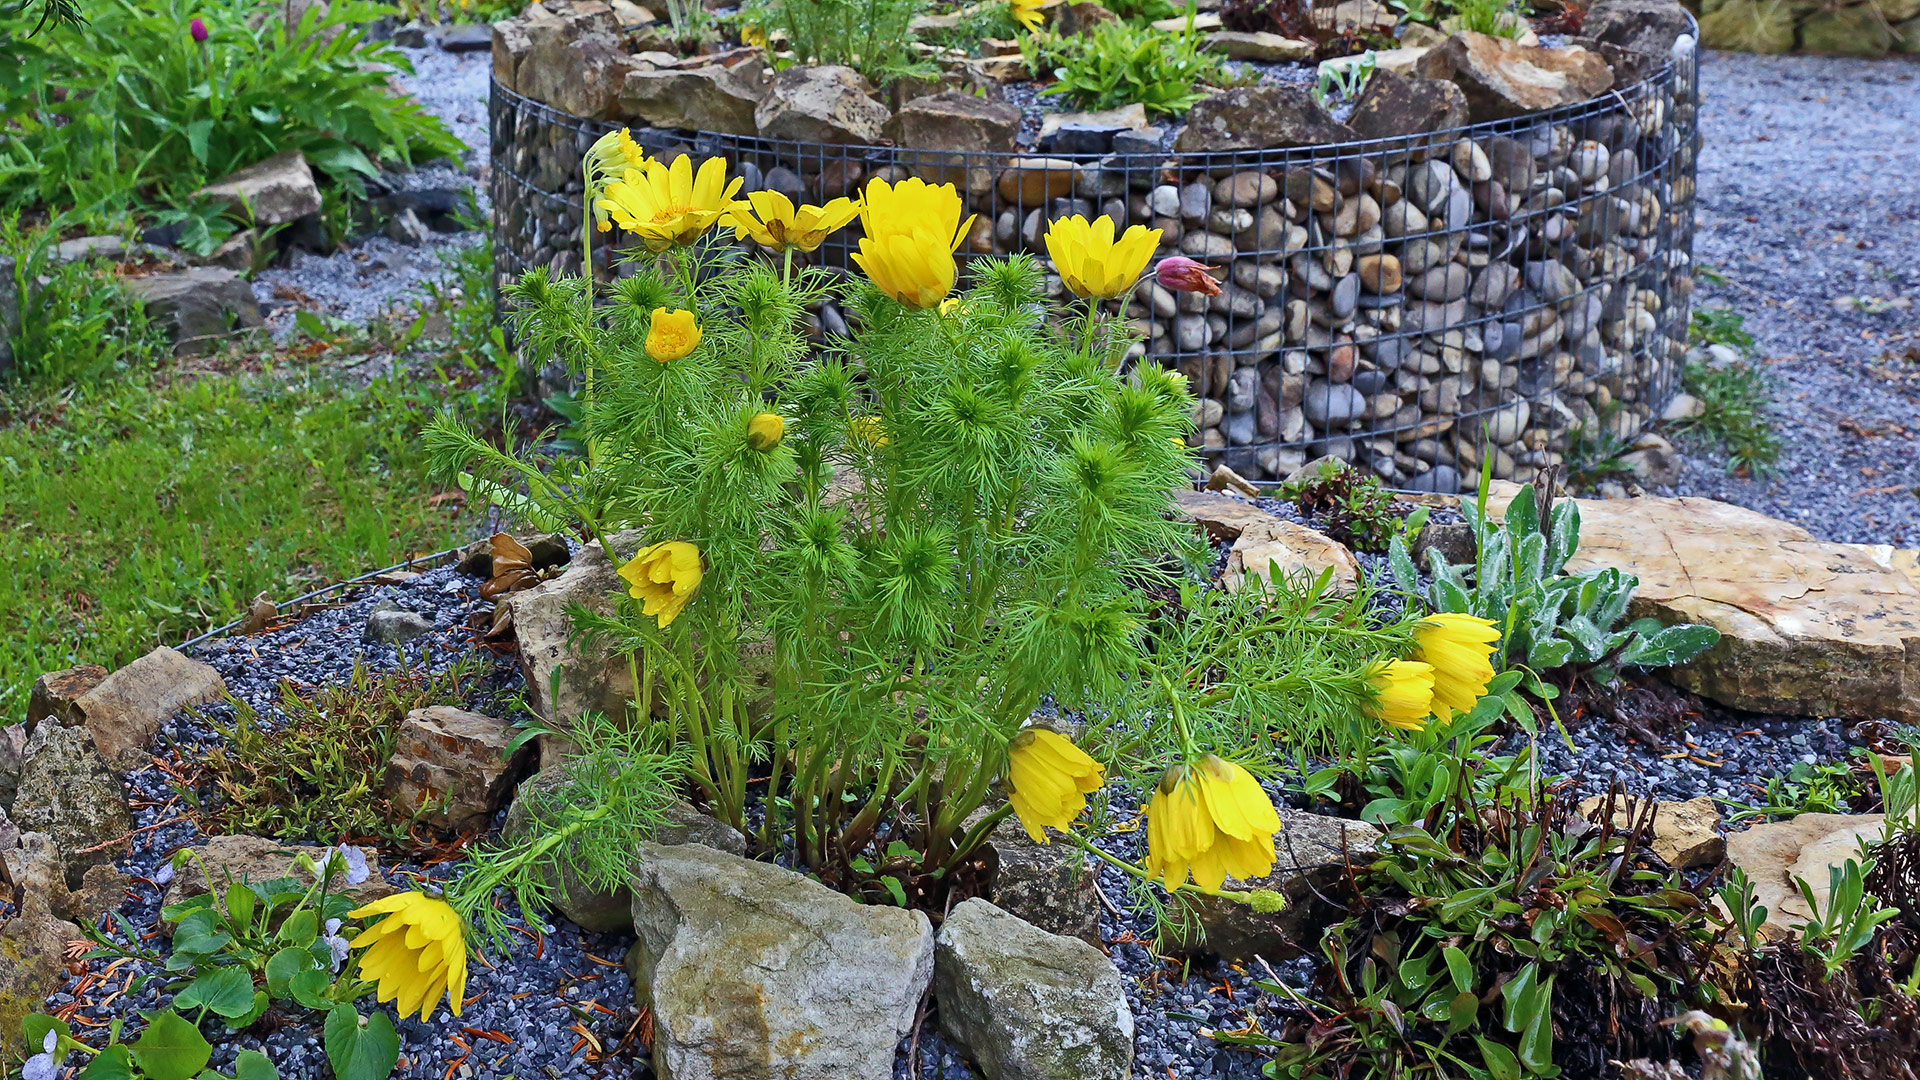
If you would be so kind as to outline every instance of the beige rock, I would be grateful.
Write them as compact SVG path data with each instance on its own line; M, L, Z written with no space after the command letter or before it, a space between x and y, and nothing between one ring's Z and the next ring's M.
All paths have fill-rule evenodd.
M216 701L227 692L223 679L211 666L189 658L171 648L162 646L116 671L71 704L75 717L84 724L101 756L116 769L129 770L144 761L147 745L162 724L184 707Z
M304 852L318 861L327 849L322 846L285 844L268 838L239 834L210 837L205 843L187 849L194 854L178 864L164 900L168 904L178 903L235 882L261 883L281 878L292 878L306 886L312 879L294 863L298 854ZM357 904L365 904L398 891L381 876L377 851L370 847L364 847L370 875L360 885L346 886L342 877L335 877L336 889Z
M1677 870L1717 863L1725 853L1726 845L1718 830L1721 819L1717 808L1710 797L1703 796L1682 802L1661 802L1656 805L1650 847L1657 856ZM1580 809L1583 814L1591 814L1605 802L1604 797L1596 796L1581 801ZM1616 810L1613 816L1613 826L1624 830L1629 824L1625 810Z
M15 889L0 885L0 894L19 904L19 910L0 926L0 1056L16 1061L25 1056L20 1024L26 1014L43 1011L47 998L66 984L68 976L64 952L69 942L80 938L80 931L60 913L70 905L59 854L51 838L41 833L22 833L9 850L0 851L0 863L9 869Z
M1458 32L1419 60L1414 69L1421 77L1453 80L1465 93L1474 123L1497 120L1588 100L1612 87L1613 75L1602 56L1578 47L1546 48L1523 46L1509 40L1471 32Z
M1197 907L1198 927L1205 937L1180 943L1185 950L1213 953L1229 960L1250 960L1255 954L1271 960L1318 953L1320 932L1344 913L1321 898L1334 893L1348 861L1361 866L1372 860L1382 830L1369 823L1315 814L1277 806L1283 829L1275 836L1276 861L1269 876L1244 883L1229 877L1228 887L1268 889L1280 893L1285 905L1276 913L1260 914L1241 904L1201 897Z
M1172 494L1178 512L1204 529L1215 542L1236 540L1250 525L1276 519L1270 514L1243 498L1217 491L1198 491L1179 489Z
M997 188L1002 199L1025 208L1042 207L1048 199L1070 194L1079 173L1079 165L1068 159L1040 157L1018 158L1002 171L997 181Z
M1221 15L1217 12L1205 12L1197 15L1192 22L1192 28L1197 34L1220 29L1223 25ZM1182 15L1154 21L1151 25L1156 29L1168 32L1177 33L1187 31L1188 21L1186 16Z
M1897 564L1891 547L1822 542L1802 528L1736 506L1700 498L1642 498L1629 500L1580 500L1582 544L1568 564L1569 572L1612 565L1640 578L1630 615L1713 625L1723 634L1719 644L1672 674L1683 687L1737 708L1809 716L1885 717L1920 723L1920 584ZM1502 512L1514 488L1498 484L1490 505Z
M509 594L498 604L511 619L527 688L528 703L535 713L552 724L569 722L589 711L600 711L613 718L625 718L634 689L627 665L606 654L576 655L568 641L573 625L566 608L576 603L603 615L611 615L624 585L599 545L588 545L575 557L562 575L523 592ZM640 547L638 533L621 533L609 539L617 554L627 559ZM554 765L544 744L540 766L543 770Z
M1012 152L1021 121L1020 108L1005 102L995 102L961 91L946 91L916 98L906 103L886 124L885 134L903 148L982 153Z
M848 67L833 65L794 65L775 74L768 94L755 111L755 120L762 137L837 144L873 143L879 141L890 116L888 108L873 99L874 89L860 73Z
M1316 579L1330 567L1333 571L1332 591L1336 594L1349 594L1357 587L1360 571L1357 561L1345 546L1317 531L1270 516L1265 520L1249 523L1234 543L1222 576L1222 585L1231 592L1243 586L1249 574L1272 584L1275 564L1281 580L1294 584Z
M44 673L36 678L31 689L25 723L25 732L30 735L41 721L51 719L56 723L67 725L80 722L73 710L74 701L99 685L109 674L106 669L97 665L83 664L73 667Z
M515 778L523 771L531 749L523 747L511 755L506 753L514 735L505 720L450 706L433 706L408 712L398 731L386 778L386 791L398 810L426 809L428 822L456 830L485 829L494 811L503 804Z
M1207 34L1204 41L1204 48L1235 60L1269 63L1291 63L1309 60L1315 55L1316 47L1314 42L1291 38L1268 32L1247 32L1218 30Z
M1822 907L1828 900L1830 868L1860 857L1858 848L1860 840L1878 841L1884 816L1807 813L1785 821L1758 824L1728 836L1725 850L1730 863L1744 871L1753 884L1757 901L1769 910L1762 934L1769 937L1793 937L1793 926L1806 922L1812 915L1793 878L1805 879Z
M768 92L769 81L758 64L741 64L730 67L718 64L690 69L637 69L626 72L619 96L619 108L623 117L660 127L751 135L756 133L755 111Z
M552 22L529 25L530 48L515 70L519 93L578 117L616 120L626 75L645 66L629 53L616 29L583 29L580 20ZM604 21L612 21L610 11Z
M1043 117L1037 142L1044 143L1061 128L1076 125L1095 128L1141 130L1150 126L1144 105L1134 103L1110 109L1087 112L1066 112L1048 113Z
M322 205L321 195L304 154L297 150L287 150L234 173L196 192L192 197L221 203L248 217L256 226L286 224L319 211Z
M1216 466L1206 485L1210 491L1234 492L1249 498L1257 498L1260 490L1252 483L1224 464Z
M518 18L495 21L492 26L492 66L495 79L507 90L518 92L518 71L523 60L531 50L532 44L526 21Z

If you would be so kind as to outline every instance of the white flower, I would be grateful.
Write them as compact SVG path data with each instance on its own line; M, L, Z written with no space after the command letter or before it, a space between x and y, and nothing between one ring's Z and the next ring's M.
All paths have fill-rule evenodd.
M22 1070L22 1080L54 1080L58 1067L58 1060L55 1055L59 1044L59 1036L56 1030L49 1029L43 1041L43 1051L27 1059Z

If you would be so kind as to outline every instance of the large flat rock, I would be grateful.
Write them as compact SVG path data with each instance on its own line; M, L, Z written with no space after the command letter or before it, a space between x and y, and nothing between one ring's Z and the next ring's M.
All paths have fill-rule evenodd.
M1881 717L1920 723L1920 582L1912 554L1887 547L1823 542L1799 526L1715 500L1682 497L1579 501L1582 523L1580 548L1566 566L1570 573L1609 565L1635 574L1641 582L1629 614L1673 622L1712 624L1723 635L1718 645L1672 674L1678 684L1734 708L1807 716ZM1516 488L1497 484L1489 505L1498 516Z
M1789 937L1814 915L1794 881L1805 880L1823 910L1828 900L1831 869L1851 859L1861 860L1860 841L1877 842L1882 832L1884 817L1879 814L1862 815L1807 813L1788 820L1760 823L1726 838L1726 858L1752 880L1756 900L1769 910L1762 934L1770 938Z

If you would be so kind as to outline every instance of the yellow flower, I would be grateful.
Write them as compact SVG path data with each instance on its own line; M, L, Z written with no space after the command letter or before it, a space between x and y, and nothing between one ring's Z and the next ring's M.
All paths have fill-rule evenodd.
M663 364L683 358L692 352L699 344L702 334L693 312L685 310L671 310L660 307L653 310L645 346L650 357Z
M765 30L757 25L750 24L740 27L740 38L743 45L756 48L764 48L767 43L767 36Z
M1413 634L1421 659L1433 667L1434 712L1444 720L1453 712L1469 712L1484 693L1495 673L1489 658L1501 636L1497 626L1485 618L1459 613L1432 614L1415 626Z
M1014 20L1031 33L1038 34L1043 21L1041 11L1059 4L1060 0L1010 0L1011 14Z
M859 201L844 197L831 200L825 207L806 205L796 209L788 197L776 191L764 190L749 193L744 201L735 201L728 211L736 231L736 239L750 238L763 247L778 251L789 249L807 252L815 251L828 235L844 227L861 213Z
M1113 220L1103 215L1090 222L1077 215L1052 221L1044 238L1049 255L1067 288L1080 297L1090 299L1111 298L1133 288L1159 244L1162 231L1138 225L1131 226L1119 240L1115 241Z
M854 417L849 423L849 434L852 441L872 449L880 449L890 444L890 438L881 419L874 416Z
M1218 891L1229 874L1244 882L1270 874L1274 857L1273 837L1282 825L1268 795L1245 769L1211 754L1191 765L1176 765L1164 774L1149 804L1147 872L1171 890L1189 878L1205 890Z
M726 160L717 157L704 160L696 177L689 156L681 155L670 165L650 159L625 170L621 179L606 186L603 197L595 202L596 209L603 208L624 230L639 235L650 251L661 252L677 244L690 244L728 212L733 197L743 182L738 176L728 181Z
M359 933L349 944L351 948L366 949L359 962L360 975L377 983L377 1000L383 1003L397 999L397 1011L402 1018L417 1012L422 1022L428 1019L444 991L452 1016L460 1016L467 975L467 953L462 919L447 902L418 892L406 891L380 899L349 912L351 919L385 914L384 919Z
M644 548L617 572L629 585L629 595L643 601L643 614L657 617L657 625L663 629L672 623L686 606L702 580L701 553L695 545L681 541L667 541Z
M610 230L611 224L607 210L596 201L608 182L619 177L628 169L644 169L646 160L644 152L632 138L629 129L624 128L604 135L593 144L586 155L584 171L587 188L587 203L593 207L593 217L598 231L605 232Z
M1086 806L1086 794L1099 790L1104 781L1104 769L1065 737L1048 729L1028 727L1019 732L1011 741L1009 751L1010 804L1031 838L1038 843L1049 843L1044 831L1046 825L1065 833Z
M906 306L924 309L934 307L951 291L957 271L954 255L974 217L961 221L963 203L953 184L931 185L918 178L909 178L894 186L878 178L868 185L860 214L865 234L852 258L880 290Z
M762 412L751 418L748 425L748 442L750 447L757 451L768 451L779 445L784 435L784 419L778 413Z
M1434 668L1423 662L1395 659L1374 665L1369 675L1379 695L1373 714L1389 727L1407 730L1424 729L1426 718L1431 714L1434 691Z

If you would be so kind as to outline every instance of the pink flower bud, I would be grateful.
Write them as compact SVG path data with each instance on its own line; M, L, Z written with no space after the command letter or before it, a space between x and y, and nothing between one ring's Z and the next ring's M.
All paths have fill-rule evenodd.
M1174 291L1194 292L1209 296L1221 293L1221 286L1208 272L1219 268L1204 265L1191 258L1179 254L1162 259L1156 266L1155 277L1160 285Z
M193 40L197 43L205 43L209 36L209 31L203 19L196 17L190 21L190 33Z

